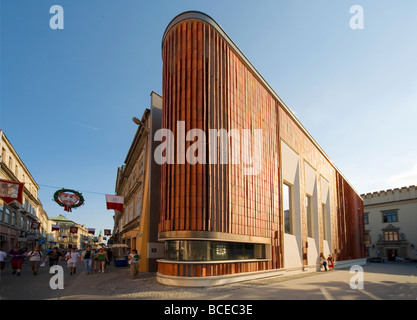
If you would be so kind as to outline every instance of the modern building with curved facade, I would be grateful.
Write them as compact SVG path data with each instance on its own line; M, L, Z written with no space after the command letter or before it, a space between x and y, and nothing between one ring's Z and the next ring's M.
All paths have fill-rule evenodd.
M163 74L163 96L162 127L170 130L174 135L172 155L174 161L161 164L161 194L158 239L165 242L165 258L158 260L158 281L165 284L185 286L198 286L215 285L278 274L290 271L319 270L319 253L333 256L337 267L363 263L365 257L363 211L362 199L295 116L216 22L204 13L192 11L180 14L171 21L164 34L162 44ZM191 159L199 159L192 163L186 154L192 148ZM198 140L204 148L193 148ZM212 132L220 136L210 140Z

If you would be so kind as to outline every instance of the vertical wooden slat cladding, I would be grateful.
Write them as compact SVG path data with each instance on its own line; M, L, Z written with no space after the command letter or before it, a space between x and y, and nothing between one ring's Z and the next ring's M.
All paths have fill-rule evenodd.
M158 262L158 272L165 275L174 276L204 277L209 276L218 276L238 273L249 272L263 271L268 270L268 266L266 262L252 262L230 263L208 264L179 264L162 262Z
M186 150L178 149L177 121L185 121L185 131L195 128L201 129L205 132L208 144L209 129L224 129L228 134L231 129L238 129L241 137L244 129L252 130L251 140L247 151L241 146L239 164L232 164L231 147L228 152L228 164L221 164L220 141L218 141L216 150L211 150L210 144L206 153L206 164L187 164L163 165L161 185L162 195L162 209L159 231L184 230L200 230L266 237L272 237L273 232L278 230L278 211L274 200L278 187L278 139L277 135L278 117L277 106L273 97L261 84L213 27L206 23L198 20L186 20L173 27L165 38L163 50L164 67L163 72L163 125L175 134L175 161L178 161L179 152L185 152L193 142L186 142ZM262 164L260 173L253 176L243 174L244 165L242 155L254 157L255 148L254 129L263 129ZM209 153L215 154L217 164L209 164ZM233 145L243 142L229 138Z
M363 201L356 193L344 178L337 172L336 174L338 209L337 214L338 236L338 260L345 260L363 258L367 255L365 254L364 235L364 220Z
M188 230L226 233L237 235L270 238L269 254L270 261L208 264L200 263L191 264L159 263L159 273L177 276L209 276L283 268L283 215L281 205L282 170L280 160L281 139L298 153L300 159L300 182L305 180L303 159L315 168L317 175L329 182L332 250L336 253L337 261L364 257L363 234L363 204L361 199L295 117L233 44L207 20L195 18L176 21L166 32L162 48L163 66L163 98L162 127L171 130L174 135L174 164L162 164L161 169L161 204L159 232ZM190 164L186 159L186 150L197 141L186 141L185 134L192 129L200 129L206 134L205 163ZM220 143L219 139L214 150L209 142L209 129L224 130L228 133L235 129L239 133L239 137L229 136L228 164L221 164ZM304 206L301 202L301 234L303 266L307 265L307 215ZM254 166L243 163L243 159L253 157L259 145L261 149L260 170L257 175L244 175L244 167ZM243 142L243 130L251 130L249 148L245 150ZM239 145L240 163L232 163L234 145ZM262 142L254 141L256 128L262 130ZM304 199L306 191L304 184L300 183L300 199ZM185 125L181 136L177 126L181 120ZM217 164L210 163L210 156L214 153ZM184 141L185 149L179 148ZM324 248L321 239L319 248Z

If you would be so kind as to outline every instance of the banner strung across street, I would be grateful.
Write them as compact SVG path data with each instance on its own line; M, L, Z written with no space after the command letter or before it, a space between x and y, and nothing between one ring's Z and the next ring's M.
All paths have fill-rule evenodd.
M72 212L72 208L78 208L78 207L83 205L84 203L84 198L81 193L75 190L62 188L54 193L53 200L59 205L65 208L63 209L68 212Z
M12 203L10 202L16 201L20 203L21 204L23 203L22 196L23 189L24 185L24 183L10 181L4 180L0 180L0 198L7 204Z

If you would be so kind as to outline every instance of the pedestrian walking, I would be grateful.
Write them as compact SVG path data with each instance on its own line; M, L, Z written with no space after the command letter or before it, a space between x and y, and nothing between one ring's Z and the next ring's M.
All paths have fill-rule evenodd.
M55 265L58 265L62 258L62 253L58 250L59 249L55 247L51 250L53 251L48 252L45 258L45 261L49 260L49 266L51 267Z
M98 251L99 250L95 249L94 250L95 255L93 263L93 268L94 272L97 272L98 260L97 262L98 256Z
M334 270L334 266L333 257L331 255L330 253L327 259L329 270L329 271L333 271Z
M7 255L6 252L5 252L0 249L0 272L2 272L4 270L5 266L5 260L7 259Z
M77 263L81 261L81 257L79 253L78 252L77 253L75 248L73 248L66 254L65 258L67 261L67 267L68 267L70 271L70 275L74 274L76 273L76 269Z
M28 251L27 257L29 257L29 262L31 266L33 273L33 275L37 275L38 271L41 261L43 255L42 254L40 250L36 247L34 247L29 253Z
M11 258L12 275L15 275L17 270L17 276L20 276L20 274L22 267L23 262L25 258L25 253L22 249L18 249L20 248L16 246L11 250L9 251L9 255Z
M82 261L84 261L85 266L87 274L91 274L93 271L92 266L93 268L93 262L95 259L95 253L92 249L91 245L88 245L86 249L87 250L83 252L82 257Z
M111 259L112 261L113 254L111 249L110 248L107 252L108 259L108 263L106 264L110 265Z
M100 248L97 254L97 263L99 270L99 272L104 273L105 271L105 266L108 260L107 254L108 253L101 248Z
M324 267L325 271L327 271L327 261L324 255L322 254L324 253L320 253L320 265Z
M128 257L129 261L132 278L133 280L139 272L139 268L140 254L139 255L136 249L133 249L131 253L130 253Z

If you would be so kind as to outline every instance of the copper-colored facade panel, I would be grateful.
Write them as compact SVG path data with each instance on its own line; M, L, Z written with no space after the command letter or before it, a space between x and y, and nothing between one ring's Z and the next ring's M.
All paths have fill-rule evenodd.
M267 258L257 262L192 264L159 263L160 274L203 277L283 268L283 215L281 205L281 192L282 178L280 159L281 139L297 151L304 160L312 164L319 173L329 181L331 197L331 234L334 252L339 254L337 259L362 258L364 253L361 247L361 222L363 211L361 200L324 153L276 95L219 28L205 19L191 17L178 20L168 28L164 36L162 51L163 67L163 104L162 127L171 130L174 135L174 164L163 163L161 175L161 204L159 232L176 231L201 231L267 238L271 240L265 248ZM186 152L197 140L185 142L185 150L181 148L186 133L193 129L201 129L205 135L205 163L190 164L185 158ZM216 146L209 143L210 129L231 131L236 130L241 135L228 137L227 164L221 164L219 140ZM244 170L248 165L242 161L254 157L259 147L261 151L260 170L256 175L245 175ZM301 218L303 265L307 265L307 225L305 208L302 207ZM232 163L234 145L239 145L240 163ZM245 148L242 143L244 130L250 130L249 148ZM261 129L261 142L254 140L256 129ZM305 194L305 188L301 183L300 194ZM216 164L209 162L213 154ZM302 181L304 178L304 170L300 170ZM185 126L178 126L180 122Z

